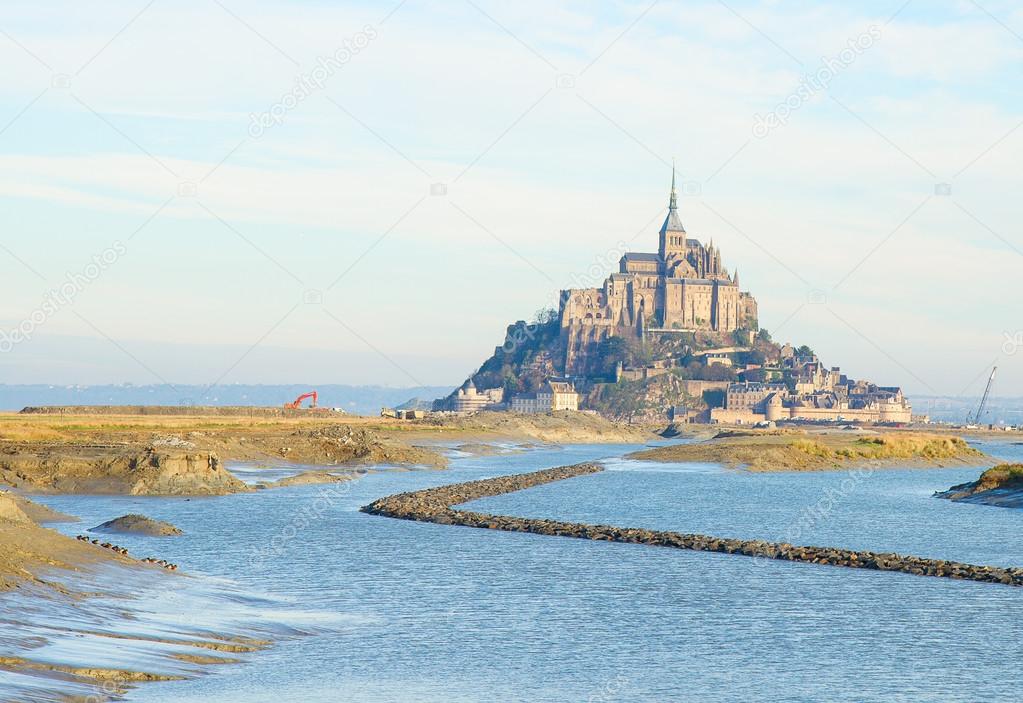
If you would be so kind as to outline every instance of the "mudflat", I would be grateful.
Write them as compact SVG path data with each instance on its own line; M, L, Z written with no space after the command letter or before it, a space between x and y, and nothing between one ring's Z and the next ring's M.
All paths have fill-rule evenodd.
M560 413L553 415L517 415L509 413L482 413L469 417L439 417L413 421L340 415L328 412L261 409L187 408L191 415L175 409L119 407L114 408L33 408L21 413L0 413L0 482L27 492L54 493L109 493L139 495L221 495L251 490L222 467L228 460L348 467L377 464L412 467L444 468L448 462L441 442L470 439L479 441L508 439L548 442L619 442L644 441L653 437L651 429L614 423L587 413Z

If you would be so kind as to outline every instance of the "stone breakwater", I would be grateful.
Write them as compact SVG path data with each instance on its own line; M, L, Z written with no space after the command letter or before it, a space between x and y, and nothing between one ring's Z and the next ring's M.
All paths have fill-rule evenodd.
M674 532L493 515L461 510L453 510L452 506L478 499L499 495L565 479L600 472L604 468L594 464L581 464L527 473L461 483L385 497L361 508L362 512L400 519L479 528L665 547L740 555L757 558L907 573L911 574L1023 586L1023 568L1007 568L983 566L890 553L879 553L826 547L800 546L756 540L743 540Z

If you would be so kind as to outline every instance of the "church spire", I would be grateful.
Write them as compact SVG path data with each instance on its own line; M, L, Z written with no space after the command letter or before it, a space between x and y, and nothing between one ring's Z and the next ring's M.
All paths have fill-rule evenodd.
M672 167L672 179L670 197L669 206L669 210L673 211L677 210L677 202L676 181L675 164L673 158Z
M678 215L677 208L676 176L674 162L672 168L672 179L669 203L669 212L660 230L662 236L667 232L677 232L684 236L685 231ZM681 245L684 247L684 240Z

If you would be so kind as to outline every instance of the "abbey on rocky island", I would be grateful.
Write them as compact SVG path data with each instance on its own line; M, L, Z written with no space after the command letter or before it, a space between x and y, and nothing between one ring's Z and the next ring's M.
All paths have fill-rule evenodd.
M562 290L559 315L566 352L565 372L569 374L575 373L585 349L611 336L641 336L649 329L728 332L757 329L757 302L751 294L740 290L738 273L730 274L722 264L720 251L711 243L705 247L698 239L689 238L678 215L675 175L673 170L668 213L659 232L658 253L625 252L620 261L620 270L607 278L601 288Z

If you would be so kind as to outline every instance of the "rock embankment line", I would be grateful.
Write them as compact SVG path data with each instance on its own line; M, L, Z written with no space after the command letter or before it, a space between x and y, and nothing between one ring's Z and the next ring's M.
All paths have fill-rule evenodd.
M385 497L361 508L362 512L400 519L517 532L669 547L699 551L734 554L758 558L907 573L911 574L1023 586L1023 568L1007 568L983 566L890 553L879 553L825 547L801 546L757 540L743 540L674 532L565 522L553 520L521 518L455 510L451 506L482 498L504 494L556 481L602 471L603 467L593 464L581 464L527 473L455 484Z

